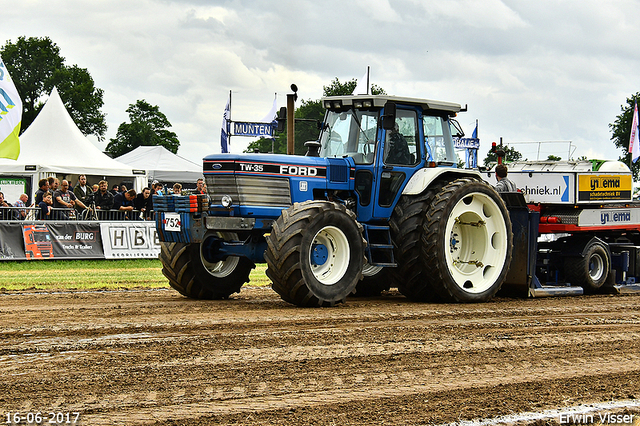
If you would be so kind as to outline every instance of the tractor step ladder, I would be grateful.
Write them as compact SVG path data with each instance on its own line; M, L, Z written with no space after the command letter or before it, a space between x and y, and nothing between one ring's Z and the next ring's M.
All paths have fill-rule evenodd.
M393 245L391 240L389 227L385 226L369 225L363 224L364 232L364 236L367 242L367 246L365 251L368 262L371 266L392 267L397 266L393 253Z

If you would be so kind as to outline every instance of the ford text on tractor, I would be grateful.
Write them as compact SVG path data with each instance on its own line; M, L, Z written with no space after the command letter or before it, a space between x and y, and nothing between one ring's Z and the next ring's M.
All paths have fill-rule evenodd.
M461 302L481 302L490 300L500 288L508 272L512 254L512 227L507 209L500 195L475 171L458 169L452 137L463 135L454 117L462 107L453 103L382 95L368 96L323 97L326 112L318 142L308 142L309 151L306 156L262 154L218 154L205 157L202 164L209 196L153 197L158 231L162 242L161 261L170 285L186 297L209 299L225 298L241 289L255 263L268 263L267 274L282 299L298 306L330 306L343 301L350 293L376 294L392 285L413 301L443 300Z

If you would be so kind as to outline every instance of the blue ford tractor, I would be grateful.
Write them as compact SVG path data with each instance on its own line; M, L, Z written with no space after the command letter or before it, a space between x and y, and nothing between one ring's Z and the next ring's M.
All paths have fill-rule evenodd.
M454 118L461 108L458 104L428 100L379 95L371 96L358 95L322 98L326 112L318 141L307 142L308 155L242 154L216 154L203 158L203 170L209 196L155 197L156 223L162 246L160 257L169 285L187 297L203 299L225 298L241 290L255 264L266 262L273 289L286 301L299 306L330 306L344 301L349 294L377 294L392 286L414 301L484 302L492 298L504 282L512 258L512 229L506 206L499 194L474 171L458 169L452 138L462 133Z

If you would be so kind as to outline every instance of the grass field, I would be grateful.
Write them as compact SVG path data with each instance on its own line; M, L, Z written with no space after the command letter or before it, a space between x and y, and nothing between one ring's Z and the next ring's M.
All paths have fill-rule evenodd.
M0 262L0 291L39 290L66 290L113 289L148 288L169 288L168 282L161 272L162 266L160 261L156 259L138 259L134 260L75 260ZM266 264L258 264L250 275L250 285L271 285L265 274Z

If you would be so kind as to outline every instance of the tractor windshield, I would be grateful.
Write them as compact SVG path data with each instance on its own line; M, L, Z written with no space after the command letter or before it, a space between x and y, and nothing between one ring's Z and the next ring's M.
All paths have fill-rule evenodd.
M324 128L320 140L321 144L320 157L352 157L356 164L371 164L374 160L376 138L379 110L350 109L345 111L327 111L324 122Z

